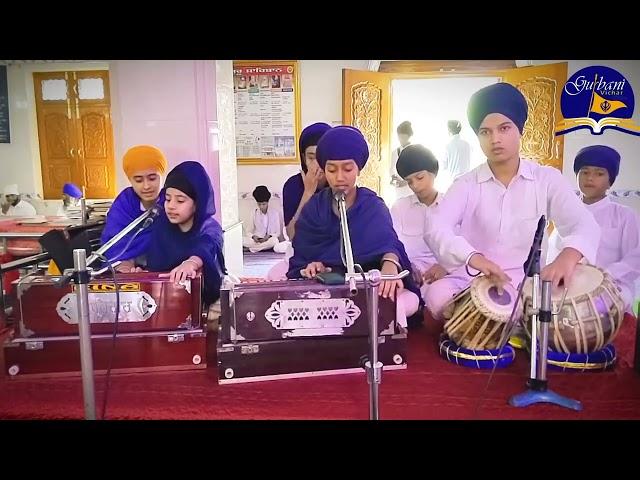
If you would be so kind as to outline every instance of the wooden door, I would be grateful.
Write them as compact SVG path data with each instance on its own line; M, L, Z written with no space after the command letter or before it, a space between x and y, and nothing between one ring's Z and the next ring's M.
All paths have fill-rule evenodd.
M116 177L114 157L113 138L110 111L110 100L108 71L81 71L73 73L75 87L76 127L79 155L82 160L83 185L86 189L86 197L91 198L112 198L115 194L115 181Z
M45 73L34 73L34 82L42 176L44 199L59 199L65 182L73 182L81 185L83 180L78 163L76 130L73 115L71 92L73 87L68 72L49 72Z
M44 199L60 199L64 182L72 182L84 189L86 198L113 198L115 194L115 182L116 178L110 108L110 95L107 71L83 71L79 72L56 72L34 73L34 80Z
M521 142L521 153L522 157L541 164L556 167L562 172L563 162L564 136L555 137L556 125L563 120L560 105L561 93L567 78L567 62L503 70L503 80L517 87L526 97L529 109L528 117Z
M382 182L388 183L389 179L391 112L391 75L376 72L351 70L345 69L343 73L343 112L342 119L344 124L354 126L362 132L368 144L369 150L369 159L358 180L358 185L369 188L382 196Z

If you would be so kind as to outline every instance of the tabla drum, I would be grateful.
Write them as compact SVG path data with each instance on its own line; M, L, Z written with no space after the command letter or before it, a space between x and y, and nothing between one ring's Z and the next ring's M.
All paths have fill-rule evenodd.
M612 342L617 334L624 318L624 301L618 288L610 275L600 268L591 265L577 264L565 296L563 288L553 288L552 293L552 311L558 311L558 315L553 315L549 327L549 349L556 352L586 354L601 350ZM530 310L532 293L532 279L528 278L523 289L523 303L526 312ZM530 317L527 316L527 332L530 336Z
M503 293L499 294L497 289L484 275L474 279L468 288L459 293L445 308L443 316L448 319L443 327L449 339L464 348L475 350L492 350L500 347L501 338L512 314L514 305L518 298L517 291L508 283L503 288ZM522 309L516 309L514 321L518 321L522 315Z

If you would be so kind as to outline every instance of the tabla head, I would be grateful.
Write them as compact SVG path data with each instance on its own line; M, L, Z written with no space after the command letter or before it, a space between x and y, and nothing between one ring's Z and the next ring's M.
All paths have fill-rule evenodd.
M620 327L624 314L624 302L611 276L599 268L591 265L578 264L567 286L554 287L551 292L552 308L555 312L549 327L549 346L551 350L568 354L580 354L595 353L613 341ZM532 303L532 279L527 279L523 292L523 302L527 310ZM530 321L526 321L527 332L530 336ZM574 362L569 357L564 362Z
M594 291L603 283L604 277L603 271L596 267L591 265L581 264L577 264L572 277L569 283L566 298L571 298L589 293ZM559 287L552 290L552 300L557 300L559 301L564 293L564 287Z
M573 274L568 284L566 295L566 299L570 299L594 292L604 282L605 276L604 272L600 269L592 265L582 264L577 264ZM557 287L552 287L551 297L553 302L559 302L565 294L565 285L561 285ZM533 283L531 278L527 278L523 290L523 294L526 298L530 298L532 294L532 287Z
M507 322L512 314L513 308L517 300L517 292L514 287L509 284L504 284L502 294L498 293L498 288L491 283L487 277L482 276L473 280L471 287L471 293L475 303L483 310L491 312L491 318L503 322Z

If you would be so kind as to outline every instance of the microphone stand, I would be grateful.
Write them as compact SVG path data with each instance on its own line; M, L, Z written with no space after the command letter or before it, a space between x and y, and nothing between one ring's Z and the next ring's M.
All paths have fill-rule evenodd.
M349 230L346 209L346 196L344 192L339 192L334 195L334 197L337 203L340 216L341 236L342 243L341 247L345 254L345 258L347 274L355 274L355 267ZM351 277L348 282L350 293L353 296L357 294L356 281L354 277Z
M81 225L86 225L88 221L88 217L86 201L85 197L84 196L80 199L81 213Z
M87 266L90 266L94 262L114 245L130 232L136 228L141 222L145 222L141 228L142 229L148 227L159 213L159 209L157 207L153 207L142 214L134 220L126 227L101 247L87 259Z
M334 195L340 215L342 248L345 253L347 272L345 276L345 283L349 285L350 295L357 295L357 283L365 283L369 320L369 353L364 365L369 386L369 420L379 420L379 385L381 385L383 364L378 359L378 345L379 341L378 330L378 287L381 282L401 279L409 275L409 271L405 270L396 275L382 275L380 271L375 269L368 272L356 273L348 225L346 210L346 197L344 192L339 192Z
M540 220L530 255L525 265L525 273L532 278L532 304L530 310L525 312L525 316L531 316L531 369L526 391L511 397L509 403L516 407L525 407L537 403L550 403L578 411L582 410L582 404L578 401L560 395L548 389L547 370L548 331L552 316L557 316L561 310L552 310L551 291L551 281L542 281L542 291L540 291L540 267L541 245L543 230L539 225L544 223L544 215ZM538 341L538 322L540 331ZM560 306L565 301L563 297ZM537 304L540 298L540 306Z
M96 420L94 375L92 349L88 289L88 285L93 274L90 265L94 262L115 244L142 222L145 221L141 229L148 227L160 211L155 207L146 211L100 248L87 259L85 249L73 249L74 269L65 270L60 286L64 285L73 279L76 287L80 352L85 420Z

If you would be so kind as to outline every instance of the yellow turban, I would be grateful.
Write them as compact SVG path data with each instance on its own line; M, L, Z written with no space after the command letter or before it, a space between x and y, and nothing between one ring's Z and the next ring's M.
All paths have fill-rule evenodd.
M163 176L167 169L167 161L162 151L156 147L149 145L138 145L130 148L124 155L123 160L123 169L128 177L132 177L137 172L145 170L154 169Z

